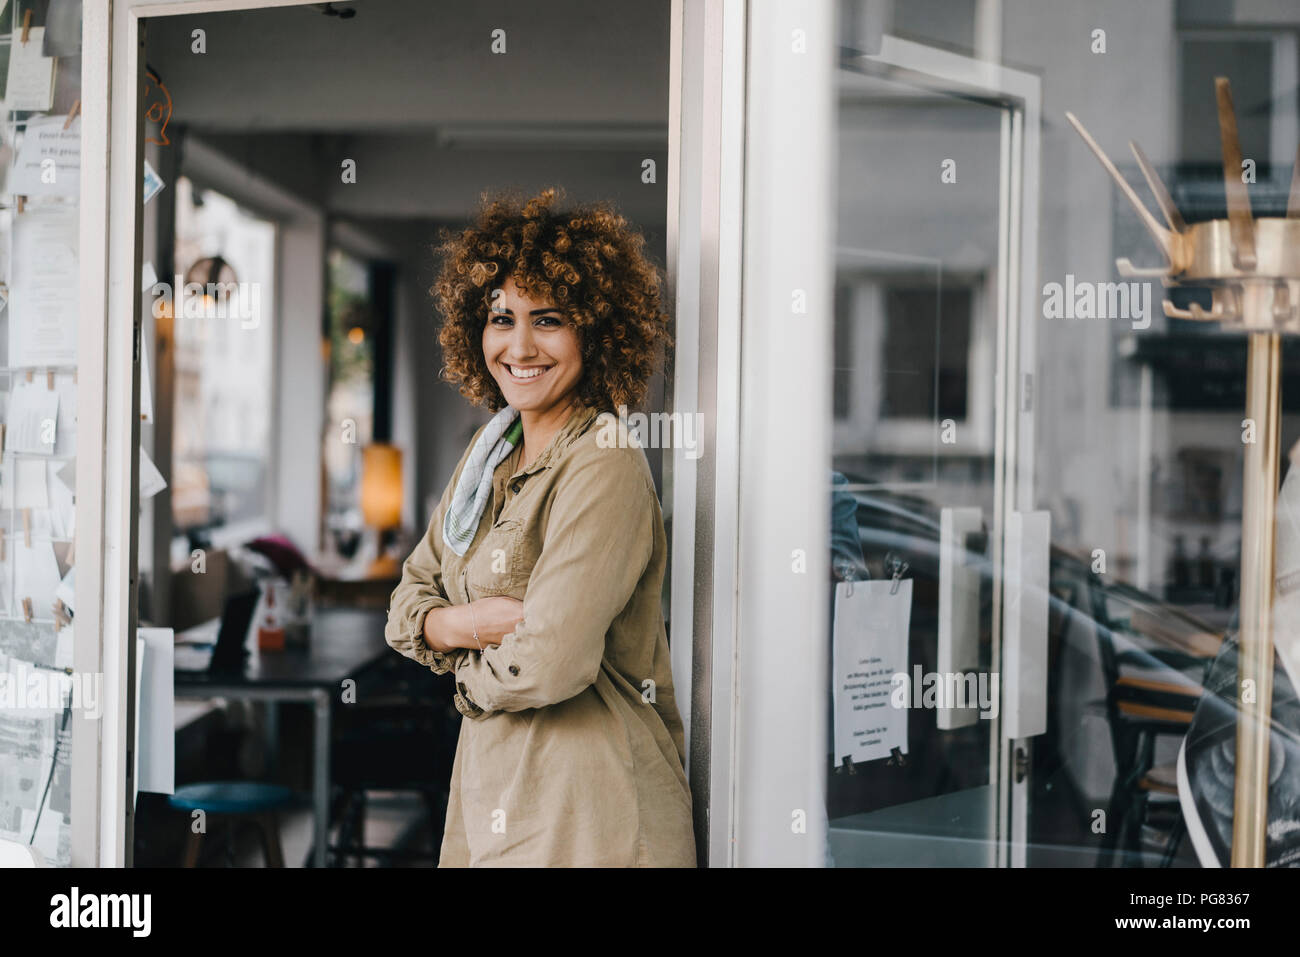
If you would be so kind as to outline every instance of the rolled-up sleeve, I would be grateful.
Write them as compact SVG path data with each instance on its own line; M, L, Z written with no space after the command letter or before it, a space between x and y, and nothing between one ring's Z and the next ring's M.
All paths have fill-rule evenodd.
M498 646L462 658L455 667L458 696L466 702L461 712L472 719L500 711L517 711L555 704L577 695L596 680L604 653L605 639L611 624L626 607L650 561L653 549L654 491L647 475L625 451L612 449L595 452L565 466L572 471L556 487L539 555L531 573L524 599L523 620Z
M431 610L451 605L443 583L442 570L443 540L441 531L445 512L468 453L467 449L433 514L425 535L403 564L401 580L391 595L385 637L387 644L401 654L430 668L434 673L441 674L453 670L458 660L467 652L464 648L446 653L434 651L425 643L423 630L426 616Z

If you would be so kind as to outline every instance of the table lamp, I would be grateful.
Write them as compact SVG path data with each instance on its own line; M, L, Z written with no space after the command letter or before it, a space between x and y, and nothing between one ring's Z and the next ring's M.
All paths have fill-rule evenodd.
M362 462L361 507L364 524L375 530L375 558L368 571L372 577L396 574L397 560L384 551L384 532L400 525L401 520L403 493L401 449L385 443L374 443L364 448Z

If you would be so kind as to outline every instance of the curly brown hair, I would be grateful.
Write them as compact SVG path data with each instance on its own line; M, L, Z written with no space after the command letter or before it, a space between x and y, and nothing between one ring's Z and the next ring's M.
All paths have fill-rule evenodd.
M644 254L645 238L606 202L561 208L562 191L551 187L525 201L511 194L485 195L478 217L458 234L444 232L438 250L446 257L432 290L444 319L438 334L444 357L444 377L471 401L495 411L507 404L483 357L482 334L488 317L492 290L511 277L529 297L551 301L577 328L583 371L577 386L578 398L588 406L611 411L622 405L631 407L643 398L648 381L670 343L669 320L661 305L660 273Z

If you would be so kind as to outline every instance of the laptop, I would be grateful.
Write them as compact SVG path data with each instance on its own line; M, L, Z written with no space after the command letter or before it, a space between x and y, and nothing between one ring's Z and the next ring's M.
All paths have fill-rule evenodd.
M242 671L247 654L246 645L249 629L260 598L260 592L256 587L226 597L215 643L210 651L194 644L186 644L184 656L178 641L175 671L185 673L237 673Z

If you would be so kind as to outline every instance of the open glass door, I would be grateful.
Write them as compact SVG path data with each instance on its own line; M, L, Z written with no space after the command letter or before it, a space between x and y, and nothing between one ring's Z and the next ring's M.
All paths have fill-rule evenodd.
M1037 108L1034 79L885 35L875 52L841 47L836 118L838 178L833 334L830 539L831 565L827 804L828 862L838 866L994 866L1005 860L1007 791L1005 735L1034 734L1037 689L1008 675L1013 666L1025 679L1044 636L1033 580L1046 574L1046 525L1017 508L1030 473L1016 470L1031 407L1004 386L1017 380L1025 343L1017 278L1024 269L1022 242L1027 217L1025 111Z

